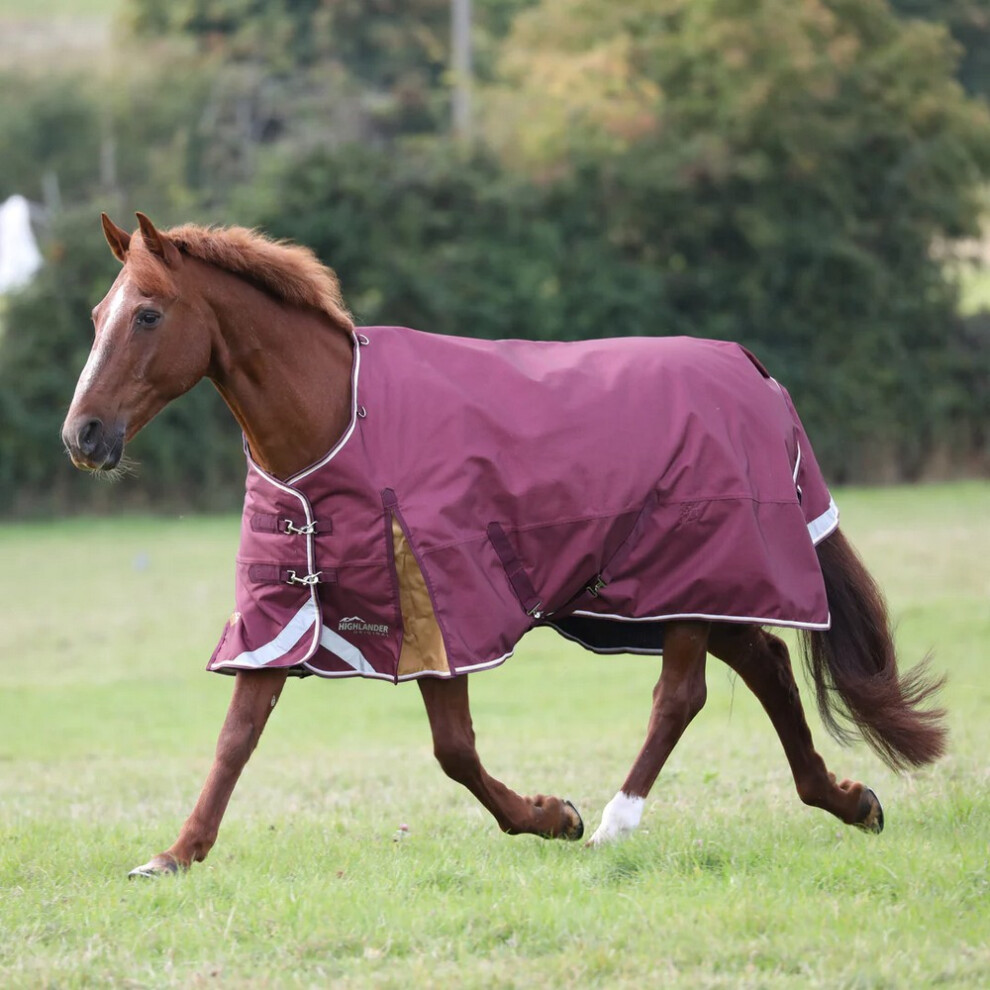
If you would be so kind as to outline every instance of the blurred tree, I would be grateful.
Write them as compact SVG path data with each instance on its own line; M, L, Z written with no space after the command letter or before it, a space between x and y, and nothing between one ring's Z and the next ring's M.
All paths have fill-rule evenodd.
M975 233L980 180L990 174L990 113L966 98L953 78L956 57L943 29L919 22L899 22L883 0L764 0L744 4L731 0L634 0L607 6L595 0L547 0L518 18L505 46L503 82L492 91L492 132L505 162L543 181L589 161L599 174L607 241L654 268L675 319L668 329L747 341L790 384L832 474L849 478L881 467L915 473L948 423L933 400L936 384L956 383L941 393L941 403L966 403L961 382L947 362L945 336L953 322L953 293L930 249L934 239ZM576 84L591 63L600 67L585 87ZM840 415L851 427L844 434L829 427Z
M906 17L920 18L944 24L963 50L957 76L970 93L990 99L990 4L985 0L889 0L895 11Z
M347 299L363 321L405 323L437 332L564 339L617 334L681 333L738 339L752 345L793 392L827 469L838 480L915 475L938 449L963 462L990 445L987 411L990 350L984 323L953 318L953 294L931 245L973 231L980 205L974 190L990 173L990 121L985 105L966 100L955 79L956 51L943 26L894 18L885 0L623 0L475 0L474 38L479 78L487 80L486 145L465 149L448 142L448 2L369 0L129 0L145 46L141 60L114 67L111 78L6 78L0 117L0 190L39 196L41 171L55 171L73 208L57 221L46 248L50 265L31 288L8 301L0 344L0 507L32 508L169 501L218 505L236 502L243 468L235 427L208 386L168 410L132 449L149 471L111 494L72 472L60 454L57 430L90 341L88 310L108 288L115 270L94 218L108 206L124 224L131 208L149 209L160 223L189 219L253 223L312 245L339 272Z
M100 110L81 79L73 75L55 75L38 78L11 71L0 75L0 90L5 96L0 102L0 200L13 193L19 193L39 202L43 197L42 181L45 173L55 173L64 195L73 196L94 187L99 176Z
M445 145L417 144L390 158L358 146L314 154L303 161L277 164L234 198L233 211L272 233L306 242L336 269L350 305L362 322L404 324L435 332L494 338L516 336L543 339L575 339L607 335L661 333L666 325L661 287L653 268L609 243L596 176L577 175L546 188L502 172L494 159L480 152L468 160Z
M449 118L450 0L177 0L166 5L159 0L129 0L129 20L140 37L183 37L224 70L207 111L215 130L219 125L242 158L246 147L283 142L305 152L317 144L379 140L402 134L446 131ZM475 65L483 75L490 70L495 42L509 29L513 15L535 0L475 0L474 35L479 55Z

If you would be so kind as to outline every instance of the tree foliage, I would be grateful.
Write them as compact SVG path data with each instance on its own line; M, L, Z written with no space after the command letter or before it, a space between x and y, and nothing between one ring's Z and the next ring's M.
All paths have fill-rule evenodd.
M920 18L943 25L961 47L962 53L958 69L958 77L970 93L990 99L990 7L985 0L890 0L894 10L906 17Z
M475 0L475 43L481 139L471 148L448 139L448 5L446 0L175 0L129 0L133 27L147 52L141 66L90 82L69 76L6 79L0 114L0 191L40 196L42 173L57 174L68 209L55 219L45 245L48 265L32 287L7 301L0 336L0 508L34 509L183 499L202 506L234 503L243 465L233 424L208 385L195 391L141 435L133 449L145 469L113 494L76 476L62 458L56 433L90 342L89 310L110 285L116 267L99 235L98 210L146 210L163 224L192 219L252 224L310 245L339 272L346 297L361 321L401 323L443 333L566 339L608 335L677 333L737 339L751 346L791 390L826 469L835 480L914 477L936 458L961 466L990 462L990 344L984 319L963 324L954 314L954 291L932 246L975 232L990 167L990 119L986 104L964 94L982 92L982 3L896 0L897 17L884 0Z
M642 0L613 6L604 19L593 0L554 0L517 19L504 67L506 82L496 94L497 134L524 135L530 143L502 142L503 159L532 176L554 176L591 157L600 176L608 241L653 266L674 323L665 329L738 339L754 346L795 390L827 464L841 477L862 476L883 459L892 473L914 473L950 424L945 412L966 406L965 374L948 358L944 338L952 322L953 294L930 250L933 239L976 233L980 180L990 168L990 118L985 107L966 99L953 78L954 52L942 28L918 22L900 23L881 0L769 0L745 5L726 0ZM596 78L610 89L610 101L568 85L591 54L613 57L613 71ZM542 65L541 73L526 76L519 66ZM844 435L831 426L838 415L848 424ZM610 140L586 141L583 128Z

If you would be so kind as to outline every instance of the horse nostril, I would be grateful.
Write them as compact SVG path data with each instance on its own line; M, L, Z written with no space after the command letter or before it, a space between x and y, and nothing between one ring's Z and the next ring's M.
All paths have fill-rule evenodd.
M88 420L81 425L78 431L77 438L78 451L87 456L91 455L95 450L99 443L102 432L102 421L96 417Z

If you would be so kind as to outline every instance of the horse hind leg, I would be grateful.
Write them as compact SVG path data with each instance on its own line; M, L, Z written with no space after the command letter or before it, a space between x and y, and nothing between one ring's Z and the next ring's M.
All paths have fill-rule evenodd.
M653 703L645 741L622 787L604 809L601 824L589 841L588 846L599 846L626 837L638 827L645 801L664 764L689 723L704 705L707 694L705 679L706 648L709 626L702 622L673 622L665 627L663 664L660 678L653 692Z
M713 627L708 649L738 674L764 707L779 737L792 772L798 794L804 803L827 811L844 822L874 833L882 831L884 822L882 808L874 792L859 782L848 780L837 781L815 749L810 729L807 724L785 642L756 626L732 626L724 624Z
M545 838L580 839L585 829L580 815L570 802L557 797L539 794L531 797L519 795L487 773L477 752L469 705L467 674L449 679L424 678L418 681L433 735L435 756L446 774L466 787L494 817L502 831L508 834L535 834Z

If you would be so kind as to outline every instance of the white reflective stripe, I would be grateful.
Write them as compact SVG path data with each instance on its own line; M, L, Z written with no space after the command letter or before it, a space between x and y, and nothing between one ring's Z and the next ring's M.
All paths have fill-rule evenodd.
M219 663L217 666L239 666L262 667L284 656L316 622L318 617L314 603L310 597L281 631L269 642L253 650L244 652L230 660Z
M320 645L332 652L355 670L367 674L373 674L377 672L360 650L331 629L324 625L320 637Z
M816 545L829 535L837 528L839 521L839 511L834 499L830 498L830 502L827 510L807 525L812 541Z

